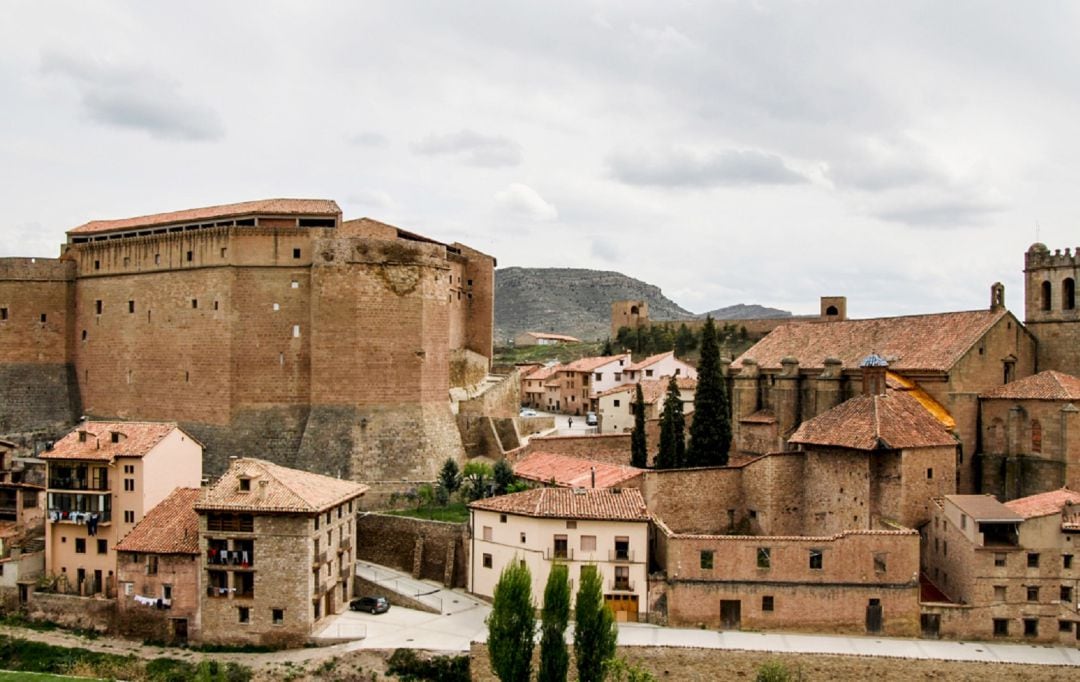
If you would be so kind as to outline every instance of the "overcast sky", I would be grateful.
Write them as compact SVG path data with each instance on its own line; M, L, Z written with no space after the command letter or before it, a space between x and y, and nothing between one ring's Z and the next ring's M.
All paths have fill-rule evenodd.
M500 266L579 267L615 270L660 286L666 295L694 312L742 302L816 313L819 295L847 295L852 316L984 308L992 281L1005 281L1008 306L1022 318L1022 252L1038 237L1053 249L1080 244L1080 2L655 2L615 1L309 2L6 2L0 23L0 197L0 255L56 256L66 230L88 221L278 196L336 199L348 218L370 216L446 241L461 241L496 256Z

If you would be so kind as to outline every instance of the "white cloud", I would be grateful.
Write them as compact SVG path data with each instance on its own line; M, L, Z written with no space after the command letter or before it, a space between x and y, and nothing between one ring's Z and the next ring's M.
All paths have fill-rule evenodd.
M457 158L467 164L486 167L516 166L522 161L521 145L505 137L486 135L470 130L462 130L454 133L432 134L415 143L413 147L418 154L433 156L448 156Z
M543 199L540 194L530 187L520 183L513 183L505 189L495 194L494 199L496 206L504 213L516 216L525 217L538 222L555 221L558 217L558 212L555 206Z
M607 158L608 169L616 179L631 185L667 187L690 187L699 188L721 186L756 185L786 185L807 182L806 178L787 166L781 156L756 150L727 150L704 153L681 148L655 152L615 152Z

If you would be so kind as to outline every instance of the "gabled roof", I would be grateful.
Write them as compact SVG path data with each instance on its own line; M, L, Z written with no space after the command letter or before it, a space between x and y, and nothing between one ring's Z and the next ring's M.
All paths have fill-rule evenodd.
M619 354L610 356L602 356L581 358L566 364L559 367L557 371L593 372L598 368L613 362L617 361L621 358L630 359L630 354Z
M319 513L361 495L368 490L368 486L322 475L288 468L263 460L252 458L239 458L232 461L228 470L210 487L205 490L195 509L201 511L233 511ZM240 490L240 479L249 479L248 490Z
M531 380L546 380L550 378L563 367L560 365L554 365L549 367L539 367L525 376L526 379Z
M533 452L516 463L513 468L515 476L540 483L552 483L556 486L588 488L592 488L595 473L595 488L610 488L621 484L642 474L643 470L634 467L595 461L546 452Z
M197 488L177 488L148 512L144 517L116 546L117 551L145 553L172 554L198 554L199 550L198 535L199 531L199 520L194 506L200 496L201 490Z
M971 495L948 495L944 498L952 503L975 521L1009 523L1021 522L1024 518L991 495L985 494L973 494Z
M297 199L277 198L198 208L120 219L90 221L69 231L68 234L94 233L184 223L261 215L297 215L335 217L342 213L335 201L319 199Z
M674 356L674 351L668 351L666 352L657 354L647 357L639 362L632 365L630 369L634 371L642 370L657 363L658 362L670 356Z
M1005 384L985 393L980 397L989 399L1040 400L1080 400L1080 378L1064 373L1053 370L1049 370Z
M180 429L175 422L110 422L90 421L81 424L54 444L54 449L40 453L39 457L44 460L74 460L111 461L116 457L143 457L175 429ZM120 442L112 442L112 433L121 433ZM80 441L80 433L86 433L84 439Z
M534 517L626 521L646 521L650 518L640 491L632 488L622 489L595 489L537 488L532 490L480 500L470 503L469 508Z
M958 441L917 400L902 392L890 392L886 395L857 396L801 424L788 442L863 450L894 449L955 445Z
M653 404L666 393L670 377L662 377L655 379L646 379L639 382L642 388L643 397L645 404ZM636 393L635 388L638 383L627 383L601 392L597 397L601 397L623 392L629 392L632 396ZM697 379L681 376L676 378L676 383L681 390L694 391L697 386Z
M779 326L732 363L733 368L740 368L744 359L751 358L764 368L780 368L782 358L795 357L802 368L823 369L826 357L838 358L845 368L856 368L870 350L885 358L893 371L948 371L981 339L992 326L1009 313L1003 309L999 309L826 322L794 322Z
M1065 488L1060 489L1013 500L1005 503L1008 508L1026 519L1060 513L1066 504L1080 504L1080 492L1072 491Z

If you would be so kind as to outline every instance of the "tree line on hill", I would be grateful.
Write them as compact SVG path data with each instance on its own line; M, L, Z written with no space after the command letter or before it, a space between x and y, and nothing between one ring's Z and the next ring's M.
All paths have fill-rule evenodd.
M702 330L700 340L701 349L694 400L694 412L688 443L685 436L685 418L681 394L675 377L670 377L660 421L659 448L653 464L659 469L727 465L732 434L730 401L720 363L718 334L714 321L709 316ZM631 436L631 465L641 468L648 468L648 455L645 428L645 407L640 382L637 387L633 406L635 421Z
M692 330L683 322L676 329L672 323L654 323L647 326L641 326L634 328L624 326L619 329L614 340L608 340L605 344L603 355L613 355L621 349L629 350L636 355L651 355L674 350L676 356L682 357L700 347L704 330L704 326L698 331ZM731 323L725 323L717 329L714 322L714 332L719 343L724 343L747 340L748 332L745 326L737 326Z

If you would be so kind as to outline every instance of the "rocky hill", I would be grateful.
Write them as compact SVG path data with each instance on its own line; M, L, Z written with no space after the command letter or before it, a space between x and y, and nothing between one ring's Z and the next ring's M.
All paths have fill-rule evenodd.
M648 301L651 320L677 320L698 317L664 296L660 288L616 272L565 268L529 268L511 267L495 271L495 343L501 345L523 331L545 331L572 335L584 340L603 339L609 335L611 303L615 301L636 299ZM742 319L788 316L789 312L760 306L739 304L714 311L713 316L718 319Z

